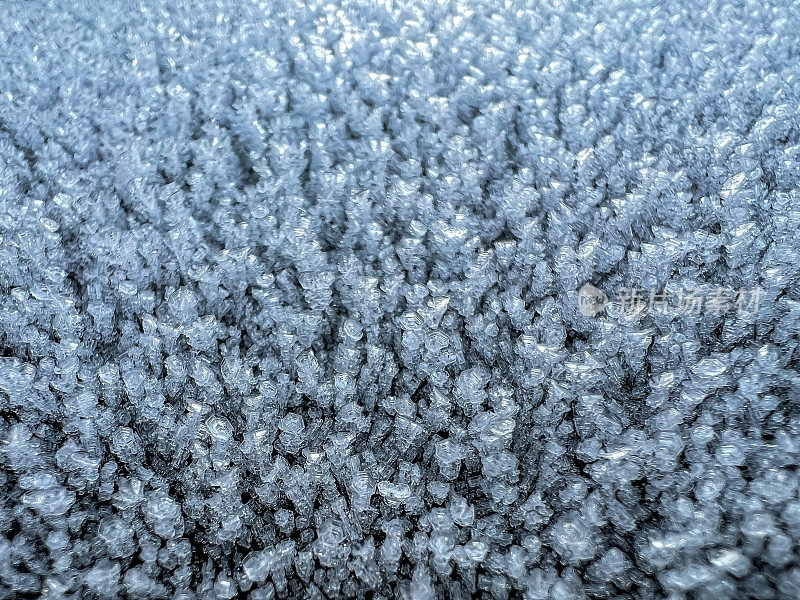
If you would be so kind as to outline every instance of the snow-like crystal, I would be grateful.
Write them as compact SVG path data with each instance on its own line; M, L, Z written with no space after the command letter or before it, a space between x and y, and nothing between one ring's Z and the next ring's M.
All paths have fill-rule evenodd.
M0 598L173 598L177 600L322 598L552 600L608 598L793 599L800 597L800 405L800 268L800 36L797 5L785 0L524 2L320 0L75 2L0 2L0 524Z

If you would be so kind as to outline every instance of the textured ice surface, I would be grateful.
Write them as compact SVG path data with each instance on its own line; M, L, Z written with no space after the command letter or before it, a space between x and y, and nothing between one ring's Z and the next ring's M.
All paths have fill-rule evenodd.
M800 6L787 0L456 1L250 1L228 0L96 2L5 0L0 12L0 598L362 599L793 599L800 597L800 287ZM622 310L618 297L696 291L710 310ZM736 291L759 289L759 304L738 303ZM592 291L590 311L579 305L581 288Z

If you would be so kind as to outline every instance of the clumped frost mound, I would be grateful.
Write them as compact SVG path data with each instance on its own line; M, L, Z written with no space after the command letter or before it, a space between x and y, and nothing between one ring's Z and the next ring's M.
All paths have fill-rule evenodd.
M581 598L796 599L800 593L798 462L800 451L800 298L800 13L795 2L482 2L372 1L10 2L0 5L0 598L362 598L567 600ZM587 282L611 296L618 288L763 290L757 310L655 311L630 318L611 305L594 315L582 314L576 292Z

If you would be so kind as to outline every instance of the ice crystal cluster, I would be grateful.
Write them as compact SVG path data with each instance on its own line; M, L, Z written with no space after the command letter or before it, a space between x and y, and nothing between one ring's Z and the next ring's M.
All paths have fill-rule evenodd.
M795 599L800 597L800 288L800 5L790 0L485 0L186 0L99 2L5 0L0 6L0 598L329 599ZM600 290L761 289L759 309L690 313L668 310L628 315L609 307L591 316L578 311L577 290L587 283Z

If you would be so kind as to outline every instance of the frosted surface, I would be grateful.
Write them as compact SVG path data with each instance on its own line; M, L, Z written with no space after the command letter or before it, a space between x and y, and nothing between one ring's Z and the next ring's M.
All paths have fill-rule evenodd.
M333 599L797 599L800 595L798 464L800 457L800 12L796 2L781 0L504 1L232 0L90 2L5 0L0 15L0 598Z

